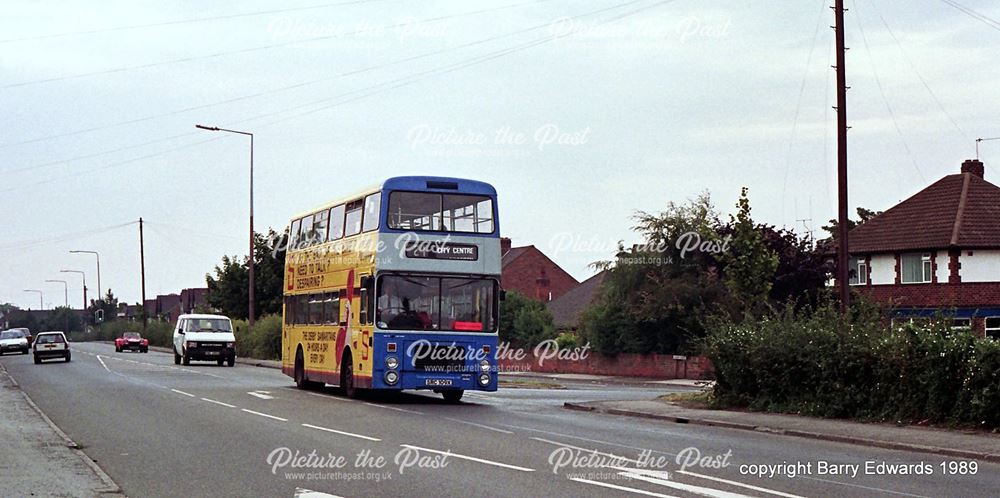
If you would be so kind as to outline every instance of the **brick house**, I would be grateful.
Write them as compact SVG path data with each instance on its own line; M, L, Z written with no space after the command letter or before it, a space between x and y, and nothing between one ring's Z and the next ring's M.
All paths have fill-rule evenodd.
M984 164L978 160L966 160L959 173L946 176L905 200L852 230L849 235L851 286L880 303L893 306L893 321L926 318L940 313L953 314L955 327L971 327L981 334L1000 338L1000 188L984 179Z
M501 238L501 286L506 290L514 290L528 297L544 302L548 302L561 296L580 283L533 245L518 247L511 247L511 238Z
M609 271L605 270L594 275L560 296L547 303L547 307L553 317L553 321L557 330L577 330L583 313L593 302L598 295L602 285Z
M159 295L154 299L145 300L144 306L147 316L154 319L158 318L171 323L176 322L179 316L186 313L192 313L196 307L207 304L207 300L208 288L191 288L187 289L183 289L180 294L175 294Z

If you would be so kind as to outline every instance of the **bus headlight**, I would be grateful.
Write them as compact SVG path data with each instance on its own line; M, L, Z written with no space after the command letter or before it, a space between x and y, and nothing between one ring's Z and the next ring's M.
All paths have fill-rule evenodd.
M394 385L398 382L399 378L398 374L394 371L387 371L384 377L386 384L390 385Z
M386 368L390 370L396 370L399 366L399 362L397 356L387 356L385 360L385 364Z
M485 359L482 359L480 363L480 367L481 371L486 372L490 370L491 366L489 361Z
M485 387L486 386L490 383L491 379L490 375L486 373L484 373L480 375L478 380L480 385Z

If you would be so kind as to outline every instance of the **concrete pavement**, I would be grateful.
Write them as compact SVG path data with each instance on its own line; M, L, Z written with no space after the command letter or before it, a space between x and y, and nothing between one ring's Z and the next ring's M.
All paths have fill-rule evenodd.
M663 400L628 400L622 401L567 402L563 405L571 410L592 411L697 425L712 426L839 442L890 449L921 452L985 461L1000 462L1000 435L974 431L962 431L928 427L924 428L824 419L812 417L755 412L685 408Z
M118 487L103 471L78 449L77 445L48 420L8 374L4 366L0 364L0 466L0 493L4 496L52 496L89 498L95 496L120 496Z
M469 393L462 404L446 405L438 395L402 393L348 401L334 387L309 392L293 389L291 380L276 370L239 364L232 368L199 363L186 367L173 365L170 354L115 353L110 345L75 343L72 364L32 365L29 357L4 357L0 360L46 413L118 482L128 496L296 496L306 489L338 496L715 496L980 496L1000 487L1000 466L980 462L975 475L888 476L883 474L834 474L818 472L820 461L846 466L869 461L902 465L939 464L944 458L929 460L926 455L711 427L673 424L606 414L582 414L561 408L563 403L591 399L648 399L665 391L663 387L574 385L565 390L512 389L491 393ZM813 473L760 475L749 470L795 462L813 464ZM346 459L343 467L332 467L330 456ZM368 457L383 457L382 467L372 467ZM314 466L299 466L315 450ZM688 462L695 453L703 458Z

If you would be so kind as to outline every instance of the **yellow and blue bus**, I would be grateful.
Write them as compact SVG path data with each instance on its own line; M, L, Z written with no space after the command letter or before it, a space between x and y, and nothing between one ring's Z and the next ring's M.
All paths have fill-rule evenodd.
M440 393L450 402L457 402L466 390L496 391L498 370L496 360L500 266L499 224L496 191L488 183L458 178L412 176L389 178L379 185L295 216L290 223L285 265L282 346L282 369L301 388L315 387L325 383L338 385L352 398L364 390L430 389Z

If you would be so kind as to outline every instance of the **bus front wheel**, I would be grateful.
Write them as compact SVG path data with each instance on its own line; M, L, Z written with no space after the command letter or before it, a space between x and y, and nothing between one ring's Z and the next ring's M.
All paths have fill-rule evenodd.
M463 396L465 390L458 389L456 390L446 390L442 391L442 395L445 401L449 403L458 403Z

